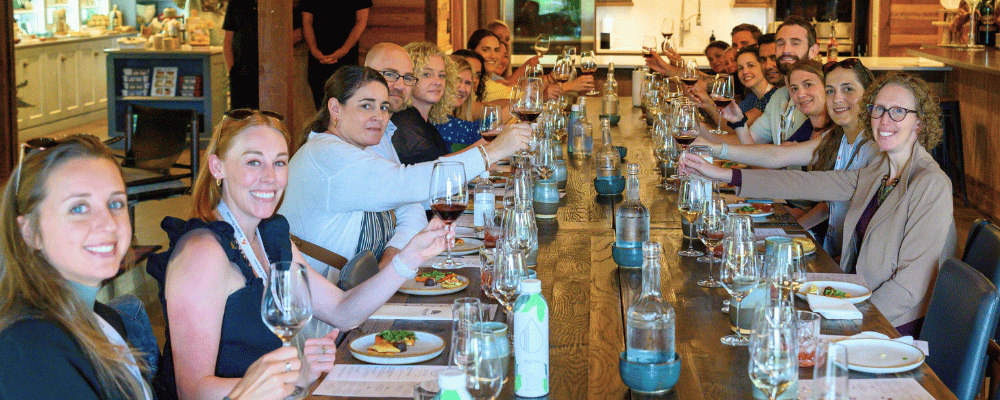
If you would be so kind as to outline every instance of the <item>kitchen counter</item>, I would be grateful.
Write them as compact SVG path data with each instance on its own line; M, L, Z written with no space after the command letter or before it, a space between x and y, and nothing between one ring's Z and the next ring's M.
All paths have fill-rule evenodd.
M137 34L137 32L109 32L104 34L91 36L70 36L58 38L34 39L26 39L15 45L15 50L48 46L58 45L108 39L129 36L133 36Z
M952 67L939 61L920 57L860 57L863 64L873 71L950 71ZM635 68L646 64L642 56L637 53L633 55L596 55L596 61L599 66L605 66L610 62L614 62L617 68ZM511 62L515 66L519 66L532 56L528 55L514 55ZM546 55L541 58L541 63L546 66L552 66L556 61L557 55ZM700 67L705 67L709 65L707 58L700 55L693 57ZM997 73L1000 73L1000 69L996 69ZM1000 62L993 63L1000 64Z
M969 51L961 48L932 46L925 46L918 49L913 49L907 50L908 53L915 56L929 59L943 63L950 66L986 73L1000 75L1000 50L996 49L989 49L977 51Z

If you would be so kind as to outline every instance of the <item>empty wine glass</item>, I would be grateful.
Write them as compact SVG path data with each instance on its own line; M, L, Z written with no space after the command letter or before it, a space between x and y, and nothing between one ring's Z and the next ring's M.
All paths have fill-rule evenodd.
M535 172L539 177L540 180L548 179L552 174L555 168L555 146L552 140L546 137L541 139L539 142L534 164Z
M657 39L653 36L644 36L642 43L642 53L644 58L649 58L653 56L656 52L657 46Z
M498 396L502 386L505 373L502 357L498 354L499 346L498 340L494 333L481 323L471 328L470 342L468 347L472 361L467 370L468 383L467 387L471 395L478 400L494 400Z
M451 224L467 209L468 193L464 165L460 162L436 162L433 167L430 189L430 209L451 229ZM451 241L448 241L447 252L447 259L434 264L434 268L447 269L452 269L464 266L463 262L454 260L451 253Z
M750 341L742 334L740 326L740 309L741 303L761 282L761 266L756 264L755 247L753 241L742 241L729 238L723 241L723 261L721 269L721 278L723 286L736 302L736 334L722 337L721 343L731 346L745 346Z
M803 253L801 244L794 242L786 242L782 243L778 243L775 248L772 263L771 275L770 279L774 285L781 289L783 295L787 295L791 298L794 294L806 281L807 277L803 260Z
M261 304L261 316L263 321L282 342L282 346L291 346L291 341L298 331L306 325L313 316L312 303L306 267L301 264L290 261L272 263L267 277ZM303 365L296 382L296 388L288 398L293 399L302 398L307 394L308 382L308 369L303 361ZM299 348L299 358L304 361L305 357Z
M748 364L748 373L754 385L762 391L771 400L775 400L798 380L798 342L796 328L796 324L792 323L794 318L791 306L783 304L774 307L767 305L761 307L754 322L753 331L749 346L750 360Z
M462 330L469 330L475 324L482 321L482 304L478 298L470 297L464 297L453 300L452 311L453 331Z
M817 349L817 356L814 368L812 394L809 400L844 400L850 398L848 362L847 348L841 344L831 342L821 344Z
M724 200L720 197L710 193L704 198L698 234L706 249L706 257L709 264L709 274L708 278L697 282L698 285L704 287L721 287L722 283L715 279L714 260L714 250L724 238L724 228L727 210Z
M502 124L500 111L500 107L495 105L483 105L483 117L480 121L479 128L479 132L486 141L491 142L499 135Z
M580 62L581 75L592 76L597 70L597 66L596 57L593 51L587 51L582 54ZM596 89L592 89L584 94L586 96L591 96L599 94L599 93Z
M677 253L681 256L696 257L705 254L693 249L693 242L698 237L694 230L698 219L701 213L703 205L701 201L699 187L700 183L695 179L683 179L678 194L678 209L681 215L689 223L689 245L687 249Z
M450 349L450 362L454 365L458 367L463 371L467 372L472 364L474 355L472 347L473 346L471 329L466 329L462 330L452 330Z
M525 267L525 258L522 252L517 249L507 238L502 238L498 243L496 250L496 254L493 280L494 288L497 299L504 308L507 321L512 321L512 308L517 296L519 293L520 283L524 273Z

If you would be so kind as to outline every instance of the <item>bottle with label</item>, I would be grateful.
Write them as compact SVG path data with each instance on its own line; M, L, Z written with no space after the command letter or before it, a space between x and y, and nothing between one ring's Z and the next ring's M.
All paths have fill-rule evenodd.
M642 291L637 301L630 306L626 315L627 342L626 356L629 361L640 363L661 363L673 361L674 357L675 329L675 313L673 307L662 299L660 290L661 254L661 244L654 242L645 242L642 247L644 259L642 270Z
M609 116L618 115L618 85L614 77L614 63L609 63L608 73L604 85L602 99L602 115Z
M626 198L617 208L615 214L615 245L620 248L641 248L644 242L649 241L650 221L650 214L648 208L642 204L640 199L639 164L627 164Z
M568 120L566 128L567 130L567 155L572 157L574 153L574 136L577 132L576 127L579 122L579 105L574 103L571 107L571 111L568 116Z
M716 40L716 38L714 34L714 30L712 30L711 33L709 40L709 43L715 42Z
M548 394L549 390L549 311L547 303L541 292L541 281L536 279L522 279L520 293L513 307L513 319L514 333L513 338L515 362L515 395L523 397L540 397Z
M480 179L474 188L474 226L477 228L484 228L484 215L485 211L494 209L495 205L495 197L489 171L485 171L480 175Z
M464 400L474 400L467 388L467 377L466 373L458 369L448 369L438 373L438 385L440 389L439 396L440 399Z
M827 46L827 58L826 62L834 62L838 61L838 45L836 37L836 22L831 22L831 32Z
M577 158L582 158L591 157L593 150L593 128L587 117L586 104L586 97L581 96L579 100L579 114L577 122L571 135L571 139L569 148L573 149L570 153Z
M621 160L619 152L614 146L611 139L610 122L609 118L601 118L602 145L596 154L596 159L597 177L616 177L621 176L620 164Z
M995 20L996 11L993 1L987 0L981 2L978 7L976 39L976 44L983 45L987 47L996 47L996 35L998 30L998 26Z

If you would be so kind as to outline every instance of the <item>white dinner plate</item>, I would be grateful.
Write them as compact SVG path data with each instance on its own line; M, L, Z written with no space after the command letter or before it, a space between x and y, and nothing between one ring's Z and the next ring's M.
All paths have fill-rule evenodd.
M438 336L430 333L415 331L416 340L413 346L408 346L407 350L399 353L378 353L367 349L375 343L375 333L366 335L352 341L349 346L352 356L361 361L377 364L395 365L419 363L437 357L443 350L445 346L444 340Z
M484 242L481 240L473 238L463 237L462 239L464 243L460 245L453 245L451 255L456 256L474 254L478 253L484 247ZM447 256L447 251L444 251L439 255L443 256Z
M925 357L922 351L911 345L887 339L858 338L842 340L836 343L846 346L848 354L848 368L854 371L879 374L886 373L896 373L908 371L918 367L924 362Z
M465 289L469 284L469 278L456 274L458 279L464 283L458 287L450 288L443 288L439 282L434 286L425 286L423 282L418 282L413 278L409 279L403 283L398 291L407 294L423 296L431 296L455 293ZM447 273L447 271L441 271Z
M855 304L865 301L871 296L871 291L863 286L852 283L833 281L809 281L804 283L798 292L796 293L799 298L806 300L806 295L809 291L812 285L816 285L821 292L826 287L831 287L849 294L851 296L845 299Z
M755 240L756 249L759 254L764 254L766 245L765 240ZM807 239L813 242L813 247L811 251L804 252L804 255L810 255L815 253L818 246L816 242L811 239ZM794 236L793 239L794 241Z
M749 214L744 214L740 213L739 215L749 215L755 218L770 216L774 213L773 208L773 203L772 206L772 210L768 212L759 211L755 213ZM736 204L732 204L728 205L729 209L729 212L735 214L735 210L745 206L753 206L749 203L738 203Z

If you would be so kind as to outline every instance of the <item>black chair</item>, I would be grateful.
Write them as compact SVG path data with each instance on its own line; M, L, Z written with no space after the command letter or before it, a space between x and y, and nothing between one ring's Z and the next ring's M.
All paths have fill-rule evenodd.
M198 172L199 162L199 114L193 110L166 109L132 104L127 107L126 131L124 136L112 139L108 142L125 141L122 165L129 202L129 211L134 220L134 204L144 201L164 199L170 197L189 193ZM176 163L186 148L190 151L190 164L182 164ZM175 169L183 169L174 173Z
M961 120L958 101L941 101L940 105L942 112L941 116L942 128L944 132L944 137L941 143L931 151L932 155L953 183L953 193L962 195L965 206L969 206L966 188Z
M971 400L975 398L984 374L987 347L996 327L1000 297L995 286L984 275L959 260L950 257L940 269L932 294L920 336L921 340L927 341L932 353L925 361L959 400Z

